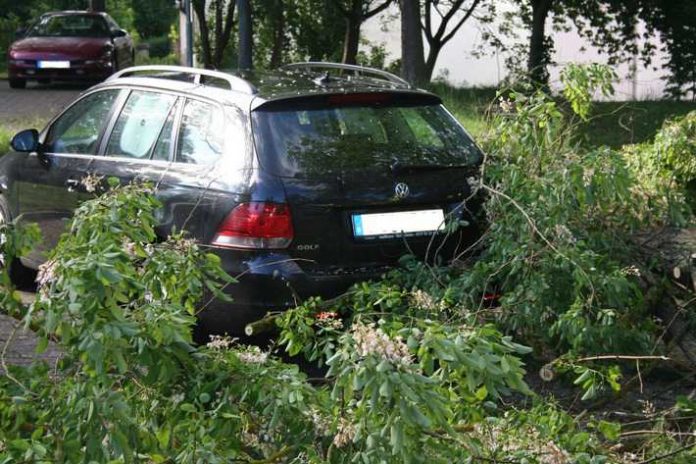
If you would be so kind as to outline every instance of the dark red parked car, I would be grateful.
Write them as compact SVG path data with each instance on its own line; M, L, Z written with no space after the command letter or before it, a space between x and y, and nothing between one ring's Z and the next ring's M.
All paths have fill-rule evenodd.
M107 13L79 11L66 11L43 14L27 31L18 31L22 37L11 45L8 51L8 61L9 83L12 88L25 88L27 80L36 80L43 83L47 83L53 80L103 80L117 70L134 65L134 50L131 38Z

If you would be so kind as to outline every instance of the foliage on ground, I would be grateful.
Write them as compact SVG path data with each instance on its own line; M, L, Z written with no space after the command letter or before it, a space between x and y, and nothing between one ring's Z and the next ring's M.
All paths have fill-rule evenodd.
M693 459L693 434L671 434L665 422L655 422L640 456L621 448L621 425L587 416L579 420L542 398L529 410L502 406L513 397L533 396L523 379L530 354L551 362L547 371L570 370L587 399L601 395L603 387L620 388L622 366L583 361L578 356L606 353L643 353L656 347L660 325L650 317L638 281L640 263L634 262L629 235L646 224L687 222L690 216L680 184L646 183L629 162L629 154L605 148L586 150L574 144L567 119L555 101L534 90L505 93L484 142L488 155L477 193L486 195L489 230L483 239L484 249L465 273L454 267L433 267L405 257L404 270L392 272L380 281L356 285L345 295L329 302L314 298L278 317L281 348L329 368L324 382L310 383L295 365L283 363L271 352L218 337L205 346L192 346L191 335L197 308L230 282L216 258L180 232L163 240L155 235L155 212L160 205L150 185L117 186L92 177L89 184L109 191L81 205L55 251L38 274L38 301L26 308L13 290L6 265L0 274L0 307L38 332L43 349L50 339L60 345L65 355L52 367L38 361L27 367L7 366L0 380L0 462L311 462L315 463L488 462L566 463L653 462L668 455L674 463ZM39 239L36 227L3 226L2 257L10 265ZM644 151L682 149L670 140L644 147ZM688 415L694 404L685 398L670 413ZM485 294L499 293L498 305L483 304ZM579 98L575 107L587 110L588 99Z
M156 241L154 212L159 205L148 186L118 187L80 206L69 230L38 275L38 300L26 309L13 291L6 268L2 275L1 307L37 331L42 349L50 339L61 345L64 355L54 367L38 362L26 367L9 366L8 374L0 379L0 454L5 462L91 461L220 462L238 459L254 462L347 462L359 457L364 462L450 462L493 453L509 453L482 445L483 433L472 433L473 428L494 410L496 399L512 390L526 392L519 355L527 351L491 326L445 322L439 309L416 304L410 294L393 290L387 282L376 288L367 284L355 294L364 310L352 313L351 330L339 331L342 321L330 315L318 321L309 315L309 305L287 314L299 337L317 329L331 335L331 342L320 345L330 369L331 387L311 386L295 365L286 365L258 348L243 346L221 337L202 347L192 347L191 336L197 302L229 279L220 269L218 257L203 252L194 241L177 234L162 242ZM4 227L3 257L10 264L15 252L25 253L37 239L36 227L18 228ZM312 350L309 338L296 341L293 350ZM564 428L542 436L552 441L568 431ZM513 452L535 456L523 448Z

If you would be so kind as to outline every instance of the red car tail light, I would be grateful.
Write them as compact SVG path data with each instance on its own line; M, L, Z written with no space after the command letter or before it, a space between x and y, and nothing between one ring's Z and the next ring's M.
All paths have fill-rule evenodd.
M272 249L287 248L290 244L294 235L290 210L287 204L264 202L250 202L240 204L232 210L219 226L212 242L213 245L232 248L259 249Z

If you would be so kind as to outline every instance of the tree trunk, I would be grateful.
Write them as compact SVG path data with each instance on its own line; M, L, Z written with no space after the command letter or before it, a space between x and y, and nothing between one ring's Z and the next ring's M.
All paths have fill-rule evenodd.
M225 1L218 0L219 4L215 5L219 8L216 12L216 44L213 62L214 67L218 69L222 67L224 56L224 52L231 38L232 27L234 22L234 16L235 2L231 1L227 2L227 9L223 16L224 5ZM223 18L224 20L224 27L223 24Z
M548 75L546 66L548 61L546 45L545 23L549 13L551 6L553 0L532 0L532 25L529 49L528 74L533 82L543 85L548 84Z
M192 0L192 6L197 16L200 31L200 35L202 54L203 64L205 68L213 68L213 63L209 31L206 14L207 7L206 0ZM190 44L191 47L194 44Z
M348 64L356 64L359 45L360 32L361 24L364 19L362 15L363 0L352 0L350 3L350 10L344 11L345 25L345 31L343 47L342 62Z
M401 40L402 58L401 69L402 77L413 84L420 85L427 83L427 79L423 48L423 42L421 28L421 21L420 0L400 0L401 14Z
M353 14L346 18L345 21L346 27L344 39L344 46L342 58L342 62L346 64L356 64L357 60L357 55L359 47L361 20L359 13L357 17Z
M270 62L271 69L276 69L282 64L283 58L283 52L285 48L285 20L283 0L276 0L276 16L274 19L273 44Z
M252 17L250 0L238 0L239 32L239 48L238 65L239 69L249 70L253 68L252 54L253 48L252 25Z
M425 82L429 82L432 78L434 68L441 50L441 45L431 43L429 47L428 57L425 63L425 67L424 76Z

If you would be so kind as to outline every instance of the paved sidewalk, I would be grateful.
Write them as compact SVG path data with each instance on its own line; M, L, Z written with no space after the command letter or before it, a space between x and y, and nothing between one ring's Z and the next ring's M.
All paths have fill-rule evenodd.
M21 322L15 320L7 316L0 315L0 355L4 350L5 356L5 362L9 365L24 365L29 364L32 360L38 358L35 352L37 340L32 332L23 330ZM51 365L59 357L60 353L54 344L50 343L48 349L39 357L47 360ZM29 293L22 293L23 300L28 303L33 299L34 295ZM4 370L0 364L0 375Z
M8 82L0 79L0 125L4 121L12 121L20 119L47 121L73 100L88 87L84 85L80 86L63 84L41 85L33 82L29 82L26 89L11 89Z

